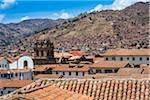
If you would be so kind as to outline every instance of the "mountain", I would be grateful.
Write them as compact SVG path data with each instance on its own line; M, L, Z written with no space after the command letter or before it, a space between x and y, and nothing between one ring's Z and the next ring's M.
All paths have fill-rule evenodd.
M92 51L90 52L96 53L102 50L116 48L148 48L149 44L149 2L143 3L144 2L139 2L137 3L132 5L122 10L114 10L116 11L111 10L97 11L89 13L84 13L74 18L66 20L61 24L57 25L54 27L50 29L46 29L42 31L36 33L36 34L22 40L17 44L12 47L16 48L20 47L24 48L28 50L32 49L33 44L35 40L35 38L38 38L41 34L46 33L44 34L52 40L54 42L55 48L62 48L68 49L77 48Z
M45 29L50 29L59 24L63 22L64 20L59 19L59 20L43 19L29 19L31 20L26 20L19 23L2 24L0 24L0 44L3 45L7 45L13 43L17 43L15 42L23 38L31 35L37 32L41 31Z

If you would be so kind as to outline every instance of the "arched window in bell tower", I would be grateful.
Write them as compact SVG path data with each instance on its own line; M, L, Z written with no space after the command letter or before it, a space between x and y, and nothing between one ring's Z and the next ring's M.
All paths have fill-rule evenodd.
M47 56L49 56L49 51L47 51Z
M36 52L36 56L39 56L39 51L37 50Z
M44 56L44 53L42 49L41 54L41 56Z

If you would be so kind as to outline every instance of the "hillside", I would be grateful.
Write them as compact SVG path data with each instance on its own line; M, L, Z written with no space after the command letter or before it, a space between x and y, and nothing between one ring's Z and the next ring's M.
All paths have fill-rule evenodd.
M2 24L0 24L0 46L5 46L13 43L17 43L15 42L23 38L31 35L44 29L50 28L48 29L50 29L57 25L57 24L61 24L60 23L64 21L62 20L58 20L42 19L29 19L31 20L26 20L19 23Z
M149 25L148 27L149 19L149 5L148 1L147 3L140 2L131 6L119 11L107 10L98 12L86 13L80 15L72 19L70 19L66 20L63 24L57 26L51 29L48 29L40 32L35 35L33 35L26 39L21 41L20 42L15 48L22 47L26 48L27 47L31 47L31 49L36 37L37 39L41 34L45 33L46 36L51 38L51 41L53 41L55 45L55 48L60 48L62 47L66 49L78 48L86 50L89 50L93 52L98 52L102 50L113 48L148 48L149 44Z

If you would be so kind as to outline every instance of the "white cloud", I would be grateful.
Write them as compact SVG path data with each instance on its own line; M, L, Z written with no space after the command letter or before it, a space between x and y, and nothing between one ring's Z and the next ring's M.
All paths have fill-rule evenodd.
M14 5L15 3L16 5L16 0L2 0L1 5L0 3L0 8L3 9L7 9Z
M29 16L25 16L21 18L21 21L27 20L31 18Z
M150 1L150 0L116 0L112 3L114 4L108 5L102 5L100 4L95 7L95 8L90 11L90 12L95 11L108 10L120 10L125 8L137 2L146 2Z
M64 12L58 13L54 13L52 16L54 17L52 18L59 19L57 18L66 19L73 17L72 15L68 13L63 11Z
M0 24L2 22L5 16L6 15L2 14L0 16Z
M71 17L72 16L68 13L65 12L61 13L60 18L65 19L67 19Z

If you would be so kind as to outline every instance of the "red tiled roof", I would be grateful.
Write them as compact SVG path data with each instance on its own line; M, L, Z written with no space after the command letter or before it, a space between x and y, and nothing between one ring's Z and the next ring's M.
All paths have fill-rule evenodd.
M32 83L34 81L28 80L16 80L7 79L3 80L0 80L0 88L20 88Z
M86 95L87 97L83 99L87 100L89 97L95 100L114 100L112 99L119 100L134 100L138 99L143 100L149 100L150 82L150 78L147 79L87 79L64 79L46 80L48 79L43 80L39 80L34 83L22 88L23 89L21 89L10 94L1 98L0 99L6 100L7 99L11 99L15 94L17 95L22 94L22 96L34 98L35 97L39 98L43 100L50 100L55 98L56 99L67 100L70 98L78 100L80 100L79 98L74 95ZM68 93L69 90L72 93Z
M106 56L150 56L150 49L112 49L114 50L109 50L103 55Z
M73 66L68 64L69 65L65 64L62 64L64 65L59 65L59 66L54 68L53 71L58 71L71 72L88 72L89 70L89 66L87 65L72 65L75 67L71 68L68 66ZM81 68L77 67L79 66L83 66Z
M81 56L85 55L85 52L79 51L70 51L69 53L75 56Z
M98 62L91 65L89 65L93 68L121 68L125 67L128 63L127 61L100 61Z

